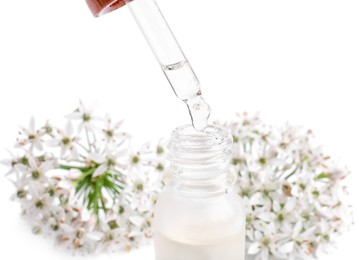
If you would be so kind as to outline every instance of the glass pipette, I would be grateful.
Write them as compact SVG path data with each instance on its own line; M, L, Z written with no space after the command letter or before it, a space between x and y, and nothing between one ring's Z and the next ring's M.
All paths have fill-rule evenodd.
M158 6L155 0L86 0L91 10L95 16L100 16L117 9L122 6L127 5L136 21L153 52L177 97L184 101L187 105L192 119L192 124L196 130L202 131L206 128L208 119L210 114L210 107L203 98L199 81L190 64L187 59Z

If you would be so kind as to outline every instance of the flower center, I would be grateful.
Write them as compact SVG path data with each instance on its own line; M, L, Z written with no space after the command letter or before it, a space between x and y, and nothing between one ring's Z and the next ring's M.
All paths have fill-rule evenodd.
M71 142L70 138L66 137L62 139L62 141L63 145L67 145Z
M85 113L84 115L83 113L83 121L85 122L89 122L91 120L91 116L90 115Z
M35 180L39 179L40 175L40 172L35 170L35 171L32 172L32 178Z

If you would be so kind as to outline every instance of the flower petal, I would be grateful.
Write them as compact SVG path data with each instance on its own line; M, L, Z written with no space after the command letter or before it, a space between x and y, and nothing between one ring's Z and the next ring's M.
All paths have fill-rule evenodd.
M259 214L258 213L257 218L262 220L266 222L270 222L274 220L275 218L275 214L271 212L263 212Z
M294 246L294 242L293 241L289 241L291 242L288 242L280 247L279 250L282 253L287 254L291 252L293 250Z
M107 168L107 166L103 164L98 167L97 168L92 176L94 178L102 175L106 172Z
M89 155L89 159L99 164L101 164L105 162L106 158L102 155L98 153L90 153Z
M250 245L247 252L250 255L254 255L260 252L261 250L261 246L259 242L255 242L251 244Z
M143 225L144 221L145 221L143 217L137 216L131 216L133 217L129 217L130 222L136 226L139 227Z

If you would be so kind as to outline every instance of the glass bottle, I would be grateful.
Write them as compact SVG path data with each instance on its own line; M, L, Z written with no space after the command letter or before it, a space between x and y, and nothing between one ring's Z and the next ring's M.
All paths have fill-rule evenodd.
M226 129L216 126L208 126L204 132L198 132L190 125L179 127L173 131L169 145L170 173L165 177L166 187L156 204L154 225L155 231L155 246L156 260L244 260L245 252L245 214L241 199L233 188L237 175L229 169L231 155L232 137Z

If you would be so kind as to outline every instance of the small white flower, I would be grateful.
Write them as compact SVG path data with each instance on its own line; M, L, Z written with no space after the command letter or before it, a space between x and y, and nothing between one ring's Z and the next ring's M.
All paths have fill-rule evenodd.
M34 181L39 181L41 182L46 181L47 177L45 175L49 170L54 169L55 165L55 161L53 160L46 161L42 162L36 161L35 158L30 155L27 155L28 165L18 164L15 166L18 170L24 174L25 174Z
M77 148L76 147L76 143L80 140L79 137L74 134L72 122L69 120L66 125L65 130L63 130L59 128L57 129L58 137L51 140L47 142L49 146L56 147L60 147L61 151L60 156L63 157L68 154L67 160L68 159L69 160L77 158L78 154Z
M108 171L114 174L119 174L119 171L125 168L126 166L127 165L122 163L122 157L127 157L127 149L125 148L123 149L113 150L113 148L108 147L101 153L90 153L89 156L89 160L96 163L98 165L93 175L92 174L93 178L99 177Z
M24 147L29 144L30 145L30 149L31 151L34 147L37 149L41 151L43 148L43 146L41 138L45 132L41 130L37 130L35 124L35 120L32 116L29 124L29 128L21 127L19 134L20 134L19 138L17 139L16 146L19 147Z
M78 126L78 131L80 133L84 127L86 131L94 131L95 127L94 122L99 120L99 118L98 117L93 115L93 111L94 107L90 107L90 108L85 107L82 101L80 99L79 106L75 111L68 115L67 114L67 118L80 121L79 128Z
M105 117L105 122L106 124L104 128L102 130L103 135L106 142L122 142L127 140L131 137L128 134L123 132L119 130L122 125L124 121L122 120L117 122L113 124L111 118L108 116Z
M302 221L298 221L295 225L291 230L287 230L288 237L285 241L287 242L283 242L279 249L280 252L287 255L287 257L291 256L296 257L302 259L307 259L311 257L313 253L313 249L312 242L314 242L316 238L315 236L315 232L317 228L316 225L306 229L303 225Z
M254 259L263 260L267 260L271 254L280 258L282 256L280 252L278 252L278 243L277 245L278 240L277 236L275 233L275 229L273 225L272 224L268 224L268 228L263 232L255 231L254 236L254 242L249 246L248 250L248 254L251 255L256 255L258 256Z
M23 175L17 176L17 177L16 181L10 180L14 185L16 188L16 192L12 197L12 199L18 198L19 199L26 199L28 194L28 187L30 180L27 176L22 174Z

